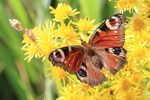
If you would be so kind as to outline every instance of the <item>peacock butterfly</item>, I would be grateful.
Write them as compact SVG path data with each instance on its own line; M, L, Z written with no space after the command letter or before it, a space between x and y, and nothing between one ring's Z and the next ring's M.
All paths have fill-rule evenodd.
M126 50L122 47L124 44L125 39L124 36L124 28L126 21L126 20L123 14L114 14L109 18L104 21L95 31L94 33L91 37L88 43L82 40L82 42L81 40L82 46L80 46L76 45L63 47L51 52L48 59L52 62L53 65L59 66L70 73L71 74L76 74L76 75L80 81L88 84L93 87L94 86L100 84L107 79L101 70L102 68L103 67L112 73L113 75L122 68L127 63L126 56Z

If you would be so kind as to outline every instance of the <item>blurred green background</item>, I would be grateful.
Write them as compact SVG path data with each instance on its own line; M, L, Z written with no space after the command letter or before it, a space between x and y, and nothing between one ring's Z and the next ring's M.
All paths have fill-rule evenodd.
M55 83L50 83L49 81L49 77L45 77L46 71L44 70L44 66L48 67L48 63L46 66L41 60L42 59L32 59L29 63L25 60L23 59L27 56L24 55L25 51L21 51L21 46L22 48L23 44L21 44L23 32L19 32L15 30L10 26L9 21L8 19L12 19L13 18L17 19L22 22L23 26L31 29L38 25L39 23L43 23L45 20L54 18L53 17L49 12L51 12L50 11L48 7L51 6L56 7L58 3L66 3L70 5L73 9L78 9L78 11L81 11L80 18L88 17L91 20L96 19L96 20L95 24L99 23L113 14L118 13L118 10L114 8L115 2L115 0L110 0L112 1L106 0L0 0L0 14L1 12L0 19L0 100L45 100L54 100L60 95L56 89L58 88L56 86L55 88Z

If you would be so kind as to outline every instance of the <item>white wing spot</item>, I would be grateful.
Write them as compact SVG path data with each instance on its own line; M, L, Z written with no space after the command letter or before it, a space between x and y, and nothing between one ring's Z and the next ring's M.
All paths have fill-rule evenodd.
M68 62L65 60L64 63L65 64Z
M118 33L118 31L114 31L114 33Z
M116 38L118 38L118 36L113 37Z

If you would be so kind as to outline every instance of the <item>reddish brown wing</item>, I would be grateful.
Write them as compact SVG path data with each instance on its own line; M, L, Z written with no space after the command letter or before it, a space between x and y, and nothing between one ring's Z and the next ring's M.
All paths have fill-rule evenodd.
M126 57L126 51L121 47L117 47L115 48L108 48L104 50L100 49L95 50L95 51L99 56L100 60L102 63L104 68L108 70L113 74L114 74L120 70L122 68L123 68L124 65L127 64Z
M49 59L52 63L54 65L62 67L65 71L67 71L72 74L76 73L79 69L82 62L84 56L84 52L82 47L80 46L66 46L68 47L64 47L56 50L50 53L52 54L49 55Z
M95 52L99 55L100 61L101 61L104 68L108 70L113 74L114 74L118 71L127 63L126 58L126 53L125 49L122 48L123 45L125 40L124 37L124 28L126 21L126 20L123 14L117 14L113 15L101 24L94 33L91 38L89 42L89 44L93 46L95 48Z
M82 64L81 64L80 68L76 74L78 78L80 81L88 84L93 87L94 86L100 84L104 81L106 80L106 78L103 73L98 67L99 66L95 66L95 63L93 63L90 57L85 57L83 60Z
M91 37L90 42L89 40L89 44L93 46L99 48L97 47L104 48L108 48L119 47L123 45L124 43L124 27L126 22L125 18L123 14L117 14L113 15L101 24L94 33Z

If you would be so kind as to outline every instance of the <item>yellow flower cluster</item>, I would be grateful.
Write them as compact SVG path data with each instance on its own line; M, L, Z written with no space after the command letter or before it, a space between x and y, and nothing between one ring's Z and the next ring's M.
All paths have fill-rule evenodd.
M136 10L136 7L142 7L140 5L144 3L140 0L118 0L117 2L116 0L116 4L115 8L120 8L118 9L122 12L126 11L133 12L135 8Z
M49 53L56 49L64 46L75 45L81 45L81 40L80 42L81 37L84 38L90 36L85 34L88 34L92 32L90 31L94 29L96 25L95 26L93 25L94 21L90 21L87 19L80 19L80 21L76 23L77 22L73 22L70 18L70 16L75 16L75 15L80 13L81 12L77 12L76 9L74 11L69 5L62 3L61 2L55 10L53 7L49 7L52 11L50 12L52 15L53 13L55 18L53 20L49 20L45 21L45 25L43 26L40 25L31 30L34 33L35 41L34 41L31 39L25 34L24 33L24 38L22 42L24 45L21 50L28 51L24 54L28 56L24 59L28 59L29 62L33 57L39 58L43 57L43 60L48 57ZM69 18L69 22L66 24L65 20ZM83 31L84 29L84 32L80 32Z
M54 20L59 21L61 21L67 18L69 18L69 16L73 16L80 13L81 12L76 12L77 9L73 10L72 9L69 5L63 3L59 3L61 4L58 4L57 8L55 9L51 6L50 5L49 9L53 10L49 13L54 14L54 18L55 16Z
M102 71L107 75L108 80L103 83L103 84L96 86L92 88L86 84L80 82L72 75L66 72L62 69L58 67L50 68L45 69L53 71L46 76L54 75L51 81L55 78L59 80L68 80L69 84L65 85L60 92L63 95L56 100L149 100L150 98L150 32L150 20L149 15L150 11L149 7L150 1L148 0L118 0L115 7L119 9L121 12L128 11L133 13L134 17L127 17L130 21L127 25L125 33L126 39L124 47L127 51L127 56L128 64L115 75L114 76L109 73L105 70ZM87 18L81 19L77 22L74 22L70 17L80 13L75 11L67 4L60 3L56 9L49 7L52 11L49 13L54 14L54 19L50 21L50 20L46 21L44 26L39 25L39 26L32 30L36 38L34 42L30 39L25 34L22 43L26 43L22 48L22 50L26 51L27 59L30 61L34 57L47 57L51 51L64 46L75 45L80 45L80 40L81 38L88 42L90 35L97 25L93 25L94 20L90 22ZM66 25L65 20L69 18L69 22Z
M130 97L130 100L138 100L136 99L143 100L149 100L150 98L149 90L150 84L150 76L149 78L150 72L150 27L150 20L149 16L150 12L149 6L150 2L149 0L118 0L115 7L116 7L122 12L127 10L128 11L132 14L133 14L133 17L127 17L127 18L129 22L127 25L125 33L126 37L125 36L126 39L124 47L127 51L128 65L122 70L121 75L119 72L117 75L117 80L115 79L116 80L112 82L113 84L112 88L115 87L115 92L118 94L122 95L123 100L128 100Z

